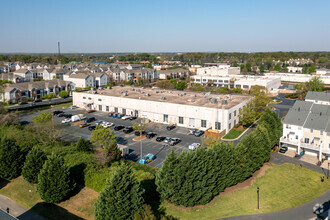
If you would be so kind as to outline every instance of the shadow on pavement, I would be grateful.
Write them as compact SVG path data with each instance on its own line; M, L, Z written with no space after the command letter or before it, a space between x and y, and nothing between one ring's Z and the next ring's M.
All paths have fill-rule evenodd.
M0 177L0 189L4 188L6 185L10 183L11 182L5 179L1 179Z
M18 217L18 219L23 220L31 220L36 218L30 214L32 214L36 213L43 217L43 218L51 220L65 219L76 220L81 220L83 219L69 212L65 209L54 204L50 204L42 202L40 202L34 206L29 210Z

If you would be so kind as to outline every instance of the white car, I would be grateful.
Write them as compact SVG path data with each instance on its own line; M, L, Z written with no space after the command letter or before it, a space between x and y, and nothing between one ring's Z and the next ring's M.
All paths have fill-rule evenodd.
M193 143L189 145L188 149L190 150L194 150L202 145L199 143Z
M124 120L126 120L131 118L131 116L127 115L126 115L121 118Z
M66 118L62 120L62 123L67 123L71 122L71 119L70 118Z
M166 137L164 141L165 143L169 143L171 140L171 138L170 137Z
M72 109L76 109L78 107L74 105L73 105L69 108Z
M102 125L103 127L108 128L114 126L114 123L108 122L103 122Z

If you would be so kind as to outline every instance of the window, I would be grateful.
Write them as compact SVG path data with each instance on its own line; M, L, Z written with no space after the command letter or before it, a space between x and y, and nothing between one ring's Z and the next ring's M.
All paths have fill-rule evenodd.
M91 100L91 97L89 97L88 100Z
M86 99L86 97L83 97L83 99Z
M126 115L126 109L122 109L122 113Z
M237 84L236 87L237 88L241 88L241 85Z
M213 82L217 82L217 80L213 79Z
M206 128L206 120L201 120L201 127Z
M102 101L102 99L98 99L98 101Z
M313 133L313 129L310 129L310 132Z
M224 81L222 80L217 81L222 83Z
M109 112L109 106L106 106L106 111Z
M115 107L114 111L116 112L114 113L118 113L118 107Z
M167 122L168 124L168 115L164 114L163 117L163 122Z
M183 117L179 117L179 124L183 124L184 122L184 118Z
M53 92L53 88L51 88L49 89L50 93Z
M231 120L231 113L229 113L229 120Z
M195 119L193 118L189 118L189 126L191 127L195 127Z
M235 117L237 115L237 111L235 109L234 114Z
M305 143L309 143L309 138L305 138Z
M231 128L231 123L229 123L229 131Z
M200 82L200 79L197 79L194 81L199 82Z
M320 131L320 135L323 135L323 131Z
M249 86L247 85L243 85L243 88L249 88Z
M296 135L295 138L296 139L298 140L298 135Z
M234 120L234 125L236 125L236 120Z
M221 123L219 122L215 122L215 130L221 130Z
M102 111L102 105L99 105L99 111Z
M206 81L206 79L203 79L203 81Z
M289 127L287 123L286 126L287 130Z
M224 80L224 83L228 83L228 80Z

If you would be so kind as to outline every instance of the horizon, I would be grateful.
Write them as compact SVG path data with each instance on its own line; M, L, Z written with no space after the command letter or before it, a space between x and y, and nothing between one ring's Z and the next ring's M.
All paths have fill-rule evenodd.
M74 0L68 1L45 2L40 0L22 1L4 0L2 6L7 9L2 12L4 20L0 25L3 33L0 37L0 54L57 54L57 41L61 42L61 54L77 54L145 53L256 53L279 52L330 52L330 43L328 39L330 35L330 28L324 28L329 26L330 19L327 15L330 7L330 1L322 0L313 5L308 0L248 1L241 0L225 1L218 1L206 0L202 2L197 0L185 0L179 1L169 0L162 2L147 0L142 0L137 3L129 1L113 2L99 0L95 2Z

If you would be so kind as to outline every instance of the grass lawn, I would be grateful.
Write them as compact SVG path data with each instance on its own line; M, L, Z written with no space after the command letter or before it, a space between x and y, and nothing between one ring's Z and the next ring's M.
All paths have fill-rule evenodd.
M280 166L273 165L273 167L267 170L265 175L257 179L252 185L245 189L242 189L230 192L222 196L221 194L208 204L202 207L194 208L180 208L170 205L166 202L162 202L162 206L165 210L165 214L181 219L214 219L237 215L262 213L273 212L296 207L305 203L317 197L327 191L330 187L330 181L326 180L323 182L319 181L322 175L320 173L292 164L284 164ZM257 197L256 188L260 186L260 210L257 209Z
M240 136L246 129L238 129L234 128L230 130L223 138L224 139L234 139Z

